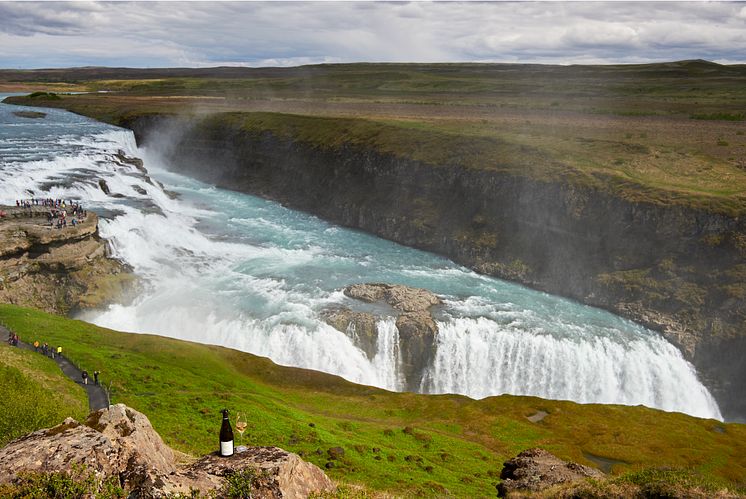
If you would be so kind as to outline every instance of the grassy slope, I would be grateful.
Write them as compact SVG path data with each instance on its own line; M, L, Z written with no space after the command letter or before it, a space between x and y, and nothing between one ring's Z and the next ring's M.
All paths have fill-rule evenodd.
M327 472L334 478L396 493L434 495L448 491L462 497L493 496L502 462L523 449L540 445L561 457L589 464L584 452L625 462L615 465L614 472L653 466L685 467L737 486L746 487L746 426L700 419L638 407L586 405L527 397L501 396L478 401L455 395L432 396L392 393L347 382L340 378L316 372L278 366L266 359L231 350L146 335L117 333L80 322L10 305L0 305L0 319L27 340L36 334L54 344L62 344L70 357L89 370L100 369L106 382L113 382L115 402L122 402L146 413L168 444L195 455L215 450L220 408L248 411L247 444L276 445L301 454L323 468L329 447L343 446L346 456ZM536 425L525 419L540 409L550 414Z
M62 107L113 123L122 123L136 115L154 113L241 112L213 118L238 124L249 131L270 131L318 145L358 144L437 165L454 165L503 171L549 181L564 181L603 188L632 200L681 204L731 214L746 213L746 69L693 61L667 64L595 67L560 67L528 65L368 65L364 64L317 66L302 68L234 71L229 78L219 71L120 70L123 79L114 79L117 70L80 72L28 73L24 78L77 82L89 77L88 88L112 90L111 94L67 96L58 102L34 102Z
M62 375L58 367L53 361L38 354L2 344L0 350L0 413L0 446L4 446L8 442L35 430L56 425L66 417L83 418L88 412L88 401L83 389Z

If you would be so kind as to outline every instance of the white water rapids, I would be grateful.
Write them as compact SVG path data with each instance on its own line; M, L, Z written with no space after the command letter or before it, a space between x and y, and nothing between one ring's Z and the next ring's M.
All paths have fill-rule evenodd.
M717 404L679 351L655 333L606 312L477 274L442 258L327 223L316 218L252 196L219 189L167 171L155 151L138 150L131 133L62 111L50 110L43 121L12 116L11 106L0 105L0 203L9 204L22 197L76 198L101 215L100 233L109 240L115 255L131 265L145 286L134 302L111 305L107 310L87 314L82 318L113 329L158 334L205 343L218 344L269 357L278 363L330 372L357 382L399 391L403 386L398 332L393 317L378 321L377 354L370 359L355 343L355 331L339 332L320 319L319 311L331 306L358 306L338 290L358 282L389 282L427 288L443 297L446 303L437 313L439 332L434 359L421 380L421 390L430 393L459 393L478 398L505 393L597 403L638 404L705 417L721 418ZM132 165L117 163L115 151L143 159L151 177L180 195L176 200ZM121 198L108 197L97 184L100 178Z

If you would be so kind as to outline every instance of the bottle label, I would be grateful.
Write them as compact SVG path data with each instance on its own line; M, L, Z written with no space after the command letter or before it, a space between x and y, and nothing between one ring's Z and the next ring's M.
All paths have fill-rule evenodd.
M229 441L225 442L221 441L220 444L220 452L221 456L229 456L233 455L234 452L233 447L233 441Z

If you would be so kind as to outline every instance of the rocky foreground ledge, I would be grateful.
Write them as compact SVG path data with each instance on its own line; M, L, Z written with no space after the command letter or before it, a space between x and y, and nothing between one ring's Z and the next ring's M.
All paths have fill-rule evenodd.
M120 483L130 497L155 498L184 494L189 497L193 490L205 495L216 494L218 498L229 477L239 475L250 478L253 497L270 498L303 498L314 492L330 492L336 488L322 470L293 454L276 447L250 447L245 451L225 459L213 453L188 464L182 464L186 459L164 443L145 415L120 403L108 408L91 413L85 422L81 423L69 418L56 427L37 431L12 442L0 451L0 484L14 483L22 472L40 473L63 472L82 466L103 481L112 477Z
M135 281L127 266L116 260L108 257L107 244L98 234L98 219L95 213L88 212L86 219L76 225L59 229L50 227L47 218L49 209L39 206L21 208L0 206L0 275L0 302L33 307L54 313L65 314L80 309L99 307L116 298L123 296Z

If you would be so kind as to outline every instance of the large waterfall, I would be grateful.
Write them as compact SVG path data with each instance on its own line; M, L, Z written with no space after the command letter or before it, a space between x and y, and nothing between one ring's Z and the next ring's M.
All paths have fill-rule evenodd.
M144 284L141 294L132 302L112 305L106 310L85 314L84 319L119 330L154 333L200 342L223 345L268 357L279 363L335 373L353 381L400 391L404 385L399 333L393 316L382 315L376 326L375 356L364 353L353 327L342 333L323 321L320 312L330 307L357 306L338 290L346 285L364 282L390 282L431 289L445 300L437 311L438 333L432 358L418 383L425 393L459 393L478 398L502 393L523 394L585 402L638 404L705 417L721 418L718 407L680 352L656 334L606 312L474 273L445 259L327 223L316 218L255 197L224 190L166 171L155 151L138 150L131 133L59 110L49 110L44 121L13 117L8 106L0 104L0 203L13 203L16 198L33 197L76 198L101 215L100 233L110 241L114 254L131 265ZM117 157L117 151L144 159L148 175ZM103 193L98 180L104 180L116 198Z

